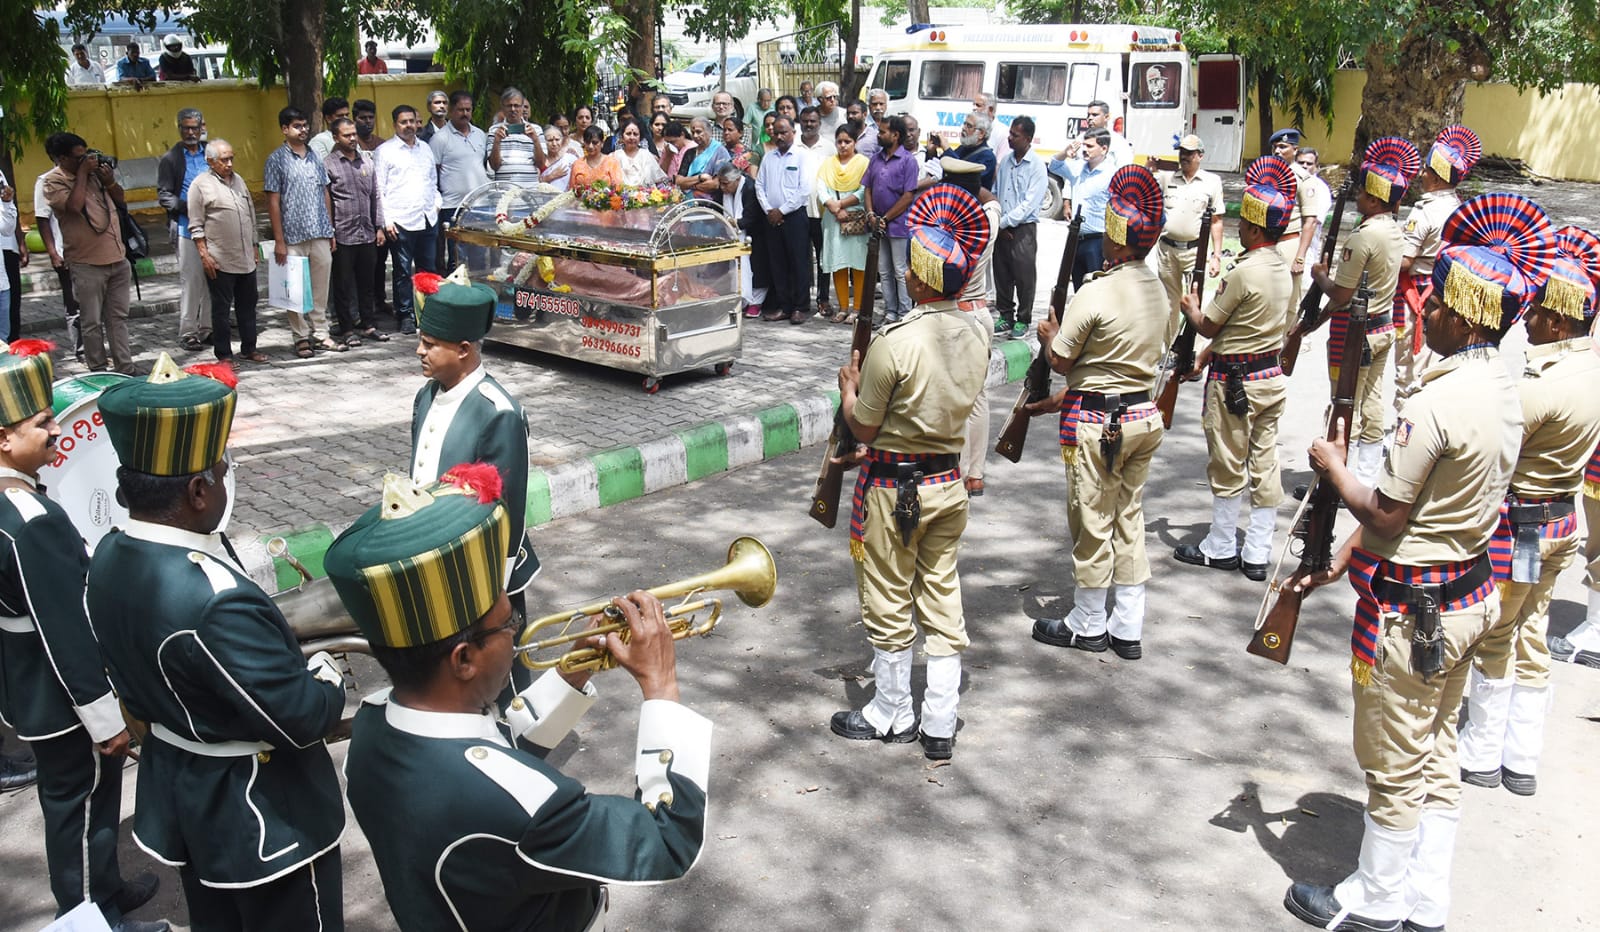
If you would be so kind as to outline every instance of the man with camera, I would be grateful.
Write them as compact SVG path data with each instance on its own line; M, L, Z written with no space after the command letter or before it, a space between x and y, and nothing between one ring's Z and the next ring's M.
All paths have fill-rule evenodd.
M46 152L57 166L44 177L44 197L61 228L61 247L72 277L74 292L80 306L80 324L86 362L92 371L112 369L125 374L135 374L127 330L131 274L121 233L121 210L125 209L125 194L115 175L116 160L96 150L88 149L85 139L73 133L57 133L46 139Z

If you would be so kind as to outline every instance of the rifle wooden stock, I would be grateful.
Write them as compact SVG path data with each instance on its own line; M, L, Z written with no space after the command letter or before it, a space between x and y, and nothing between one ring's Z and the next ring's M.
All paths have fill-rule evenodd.
M1300 564L1290 578L1325 571L1332 565L1336 521L1340 498L1332 483L1318 476L1311 486L1302 520L1298 521L1285 546L1290 547L1294 539L1301 539L1303 546ZM1325 436L1330 442L1341 438L1347 448L1363 346L1370 295L1364 274L1361 286L1349 307L1349 327L1340 362L1339 376L1330 408ZM1304 592L1289 589L1274 578L1262 602L1277 592L1277 601L1263 619L1258 612L1258 624L1246 652L1286 665L1292 646Z
M1014 463L1020 461L1031 419L1025 410L1026 405L1046 397L1050 388L1050 371L1047 348L1041 339L1038 351L1025 376L1023 387L1002 428L995 450L996 454ZM1050 321L1058 324L1064 311L1071 282L1072 272L1079 246L1083 219L1080 211L1075 214L1071 222L1056 281L1050 295Z
M1195 345L1197 331L1180 307L1181 325L1168 351L1165 367L1158 378L1156 405L1161 414L1164 429L1171 429L1179 385L1187 373L1194 368L1196 358ZM1195 297L1197 304L1202 301L1207 268L1207 256L1213 210L1208 206L1202 214L1200 232L1195 244L1195 263L1188 292Z
M1293 374L1304 335L1314 330L1320 320L1323 291L1314 280L1308 287L1299 307L1297 321L1286 337L1283 349L1280 355L1280 366L1286 376ZM1353 190L1354 176L1350 175L1340 188L1336 200L1332 217L1324 234L1324 242L1320 262L1326 268L1331 266L1336 250L1336 244L1346 203Z
M808 515L829 529L835 527L845 467L832 461L836 458L847 456L855 450L856 441L845 420L841 398L829 440L825 446L823 458ZM872 337L873 302L875 289L865 286L860 297L861 305L852 333L851 358L858 352L863 363ZM866 268L876 270L879 247L879 235L870 233Z

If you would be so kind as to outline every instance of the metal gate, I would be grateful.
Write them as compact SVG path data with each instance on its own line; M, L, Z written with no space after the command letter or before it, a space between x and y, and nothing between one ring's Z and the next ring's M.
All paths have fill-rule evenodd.
M758 78L759 86L773 89L776 95L790 94L798 95L801 82L810 81L814 86L822 81L838 81L842 71L841 65L844 55L843 28L837 20L757 43Z

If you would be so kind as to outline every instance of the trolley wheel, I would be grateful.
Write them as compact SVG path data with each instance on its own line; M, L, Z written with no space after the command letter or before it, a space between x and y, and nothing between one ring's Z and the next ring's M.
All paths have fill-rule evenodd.
M647 394L654 394L658 392L662 381L657 377L644 377L642 384L643 391Z
M727 361L715 365L714 370L715 374L719 376L727 376L731 374L734 365L733 361Z

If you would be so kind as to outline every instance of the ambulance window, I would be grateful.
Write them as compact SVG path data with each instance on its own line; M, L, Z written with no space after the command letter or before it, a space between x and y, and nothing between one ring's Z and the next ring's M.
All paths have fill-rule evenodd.
M1133 79L1131 83L1131 103L1134 108L1145 109L1173 109L1179 106L1182 69L1186 66L1178 61L1165 62L1138 62L1133 67Z
M1100 69L1098 64L1087 62L1080 62L1072 64L1068 86L1067 105L1075 107L1085 107L1096 99Z
M1029 63L1015 64L1001 63L998 70L997 95L1000 101L1040 104L1059 105L1063 103L1067 79L1067 67L1063 64L1047 64Z
M873 88L885 90L891 100L900 100L905 98L909 89L910 63L906 61L886 61L874 77Z
M927 61L922 66L919 88L920 99L959 99L970 100L981 91L984 73L984 64L979 62Z

